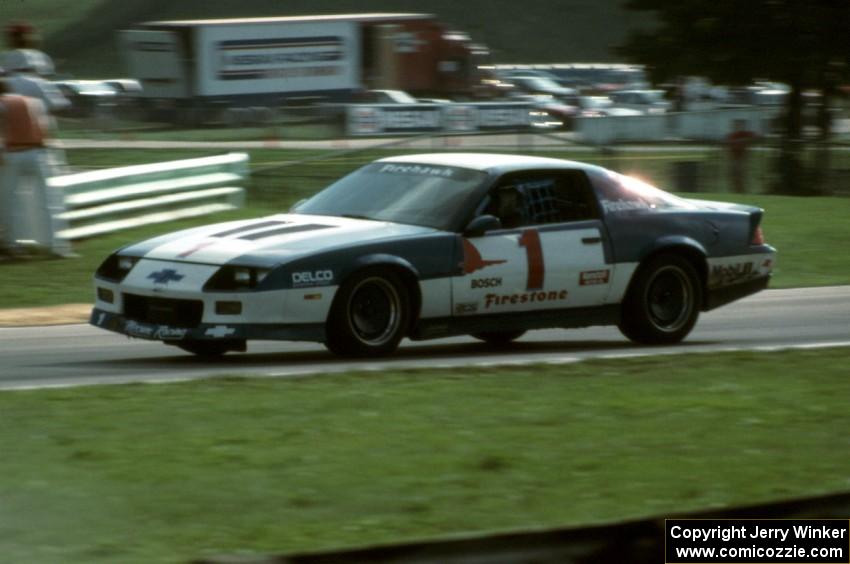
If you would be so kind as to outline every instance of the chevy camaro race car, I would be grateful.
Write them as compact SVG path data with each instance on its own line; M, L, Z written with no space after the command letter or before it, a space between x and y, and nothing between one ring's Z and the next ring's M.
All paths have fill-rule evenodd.
M189 229L127 246L107 258L95 273L96 303L89 322L96 326L134 337L164 342L203 356L245 350L247 339L322 341L334 353L350 355L385 354L394 350L402 338L421 339L468 334L494 344L506 344L532 329L614 324L632 341L649 344L677 343L690 332L700 313L766 288L775 260L775 250L764 242L760 224L764 211L754 207L679 198L640 181L597 166L555 159L508 155L451 153L402 156L379 160L360 168L283 214Z

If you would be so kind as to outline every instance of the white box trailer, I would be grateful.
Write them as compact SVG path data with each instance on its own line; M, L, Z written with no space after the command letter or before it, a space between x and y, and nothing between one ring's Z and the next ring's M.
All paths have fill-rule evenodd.
M120 33L120 42L132 77L139 80L143 89L142 98L148 107L166 110L187 121L209 121L209 116L223 109L244 108L274 108L290 98L351 99L354 93L367 88L383 87L407 89L416 92L467 91L478 82L475 59L483 48L471 44L467 36L446 30L431 14L381 14L364 14L147 22Z

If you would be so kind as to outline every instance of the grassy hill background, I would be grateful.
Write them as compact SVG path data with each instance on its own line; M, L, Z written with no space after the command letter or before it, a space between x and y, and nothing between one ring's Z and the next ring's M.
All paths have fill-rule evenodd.
M382 11L432 13L451 26L469 32L474 40L491 46L494 62L606 62L619 60L612 49L624 39L629 30L646 23L646 16L628 12L621 7L623 0L464 0L286 0L182 0L178 3L171 0L26 0L4 3L0 8L1 21L24 19L37 26L42 32L45 50L53 57L60 73L92 78L125 74L122 59L116 48L116 30L128 27L137 22L155 19L232 17L241 16L273 16Z

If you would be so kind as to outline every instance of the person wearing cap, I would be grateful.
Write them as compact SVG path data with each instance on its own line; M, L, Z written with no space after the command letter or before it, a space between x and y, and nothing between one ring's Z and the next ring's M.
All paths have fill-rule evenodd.
M47 78L53 76L55 69L52 59L48 55L37 48L39 42L36 30L29 24L25 22L13 22L6 26L6 40L9 50L0 56L0 65L9 71L15 72L19 69L30 69L40 76Z
M60 235L67 226L61 215L65 210L64 197L60 190L52 187L47 183L51 173L47 158L46 141L48 134L48 115L44 104L37 98L12 93L6 79L0 79L0 132L3 144L0 154L0 216L2 231L2 244L7 254L16 255L25 254L24 241L34 242L56 256L72 256L69 242ZM37 202L31 211L25 198L30 193Z

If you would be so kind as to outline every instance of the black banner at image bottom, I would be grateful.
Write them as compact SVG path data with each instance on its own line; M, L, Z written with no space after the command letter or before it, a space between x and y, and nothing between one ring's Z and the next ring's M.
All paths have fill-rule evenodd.
M812 564L850 564L850 521L833 519L777 520L768 519L720 520L668 519L665 528L665 562L669 564L691 564L714 563L743 564L791 563Z

